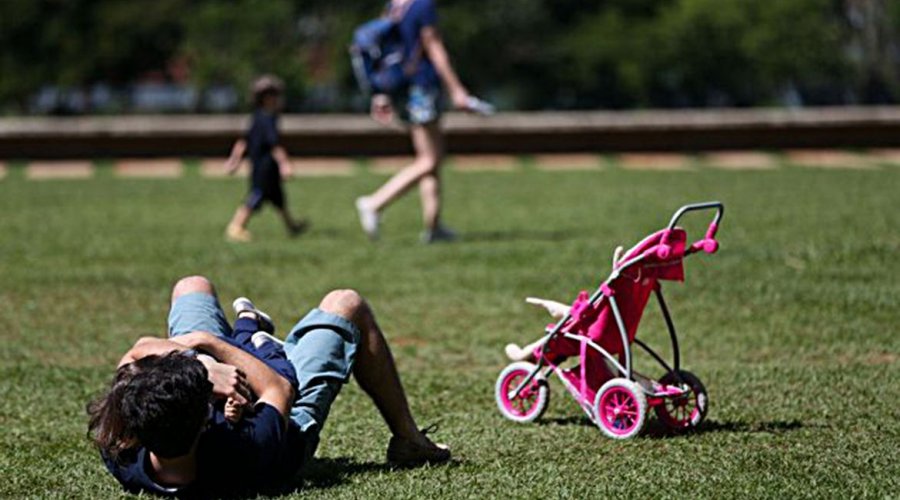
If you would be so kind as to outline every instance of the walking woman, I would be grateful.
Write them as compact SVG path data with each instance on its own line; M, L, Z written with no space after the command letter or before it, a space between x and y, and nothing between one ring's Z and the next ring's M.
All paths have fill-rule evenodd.
M444 156L444 141L439 122L442 83L455 109L469 109L471 100L470 94L460 81L451 63L437 26L437 14L434 0L393 0L388 7L388 15L395 19L403 45L405 59L414 63L408 83L391 95L377 93L371 97L371 116L384 125L389 125L398 117L408 128L416 155L414 160L373 193L356 199L356 206L363 229L372 241L378 238L381 213L413 186L418 185L420 191L424 229L421 241L428 243L453 240L457 235L441 223L441 190L440 169Z

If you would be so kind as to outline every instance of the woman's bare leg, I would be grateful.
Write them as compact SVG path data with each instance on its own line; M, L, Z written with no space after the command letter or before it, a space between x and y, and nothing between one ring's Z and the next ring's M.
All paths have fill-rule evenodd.
M419 184L423 217L423 223L426 230L432 231L440 225L441 199L441 186L439 169L436 169L433 173L425 176L420 179Z
M443 139L439 124L435 122L427 125L416 125L411 128L411 136L416 155L415 160L395 175L371 195L367 197L368 208L380 212L400 197L415 184L429 176L434 176L443 159ZM423 211L427 204L433 212L439 209L439 195L438 182L435 175L435 180L427 193L423 191Z

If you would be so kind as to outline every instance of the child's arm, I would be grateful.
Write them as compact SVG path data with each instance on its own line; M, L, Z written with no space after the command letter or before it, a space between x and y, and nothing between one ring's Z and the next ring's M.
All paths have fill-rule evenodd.
M272 148L272 155L279 167L280 173L282 178L289 178L292 174L292 165L285 149L281 145L277 145Z
M252 354L219 339L212 334L198 331L174 337L173 341L193 349L198 349L207 352L224 363L237 367L246 377L246 381L250 388L258 397L257 403L263 402L273 407L282 417L285 424L294 398L294 390L289 381L274 371L267 365Z
M247 145L245 139L238 139L233 146L229 157L226 161L225 165L227 173L230 175L234 174L238 169L246 151Z

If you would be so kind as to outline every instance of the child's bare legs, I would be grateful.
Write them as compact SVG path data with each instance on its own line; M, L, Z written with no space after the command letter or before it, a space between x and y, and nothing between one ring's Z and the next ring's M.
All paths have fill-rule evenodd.
M299 234L305 230L307 225L307 221L302 219L298 221L293 218L286 206L282 206L277 208L277 209L288 232L292 236Z
M373 194L364 198L367 208L376 212L380 212L399 198L416 183L420 184L424 224L427 230L434 230L439 223L440 211L440 179L437 173L441 165L444 153L443 146L443 136L438 123L434 122L426 125L415 125L411 127L411 136L416 155L415 160L396 174Z
M250 235L246 228L246 226L253 212L251 208L244 204L242 204L237 209L228 225L226 232L226 236L233 241L250 241Z
M328 294L319 305L319 309L346 318L359 328L361 335L353 370L354 375L361 388L370 396L384 419L394 437L388 451L390 460L393 447L401 448L399 458L395 449L395 459L410 461L420 460L435 461L443 461L448 459L450 455L449 450L433 443L420 431L413 417L389 347L381 331L369 306L357 292L350 290L337 290Z

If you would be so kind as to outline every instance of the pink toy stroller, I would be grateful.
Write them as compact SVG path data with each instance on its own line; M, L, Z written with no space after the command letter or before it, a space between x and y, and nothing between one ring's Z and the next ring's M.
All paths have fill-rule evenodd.
M590 297L583 291L559 321L547 327L546 334L536 345L532 355L536 362L520 361L510 364L501 372L496 383L495 396L500 411L505 417L518 422L532 422L541 416L549 401L548 377L553 371L603 434L614 439L629 439L642 431L650 407L654 408L658 418L671 430L684 431L696 428L704 418L708 407L707 393L699 378L682 369L676 330L663 297L660 282L664 280L684 281L683 257L702 251L711 254L718 250L716 233L724 211L723 203L711 202L683 206L674 214L667 228L651 234L622 256L620 247L614 256L611 274ZM673 358L671 365L635 335L650 294L655 294L670 335ZM715 209L716 214L703 239L688 245L686 231L675 225L686 212ZM632 343L644 349L667 372L658 381L633 371ZM567 358L578 359L578 364L568 369L561 366Z

